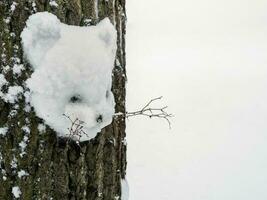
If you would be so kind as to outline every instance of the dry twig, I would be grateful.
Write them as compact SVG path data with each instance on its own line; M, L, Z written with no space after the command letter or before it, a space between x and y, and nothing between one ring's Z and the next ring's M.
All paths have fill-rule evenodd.
M84 126L82 125L85 123L77 118L74 120L73 120L68 116L64 114L62 115L65 116L71 123L70 129L69 127L68 129L69 133L68 136L69 134L68 141L70 141L72 139L76 140L76 143L79 144L81 137L84 135L88 136L86 132L83 130Z
M170 129L171 127L171 123L169 119L169 118L173 117L173 115L167 112L166 113L167 106L162 107L160 108L156 108L150 107L152 103L158 100L160 100L164 97L161 96L150 100L143 108L137 111L130 112L126 112L126 118L128 118L140 115L142 116L146 116L150 118L161 118L167 121Z

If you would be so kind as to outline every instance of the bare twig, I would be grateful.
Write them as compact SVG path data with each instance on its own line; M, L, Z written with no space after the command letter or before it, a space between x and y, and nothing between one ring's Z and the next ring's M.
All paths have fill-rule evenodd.
M75 139L77 144L79 145L80 140L83 135L84 135L88 136L86 132L83 130L84 126L82 125L85 123L77 118L74 120L72 119L68 116L64 114L62 115L65 116L70 122L71 123L70 128L68 128L69 133L67 134L69 135L68 140L69 142L71 139Z
M171 123L169 118L173 117L173 115L167 112L166 113L167 106L162 107L158 108L149 107L154 103L154 102L162 99L163 98L162 96L150 100L147 104L140 109L141 110L130 112L126 112L126 118L128 118L140 115L142 116L146 116L150 118L161 118L167 121L170 129L171 127Z

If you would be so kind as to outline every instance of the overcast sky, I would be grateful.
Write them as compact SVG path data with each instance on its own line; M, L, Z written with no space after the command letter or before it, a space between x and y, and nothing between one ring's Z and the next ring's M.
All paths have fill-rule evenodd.
M132 119L127 123L128 159L128 180L130 187L130 200L267 200L267 95L266 91L267 77L267 0L222 0L189 0L185 1L175 0L127 0L128 25L127 30L127 65L128 81L127 102L129 111L137 109L152 97L164 96L163 104L169 105L169 111L175 115L172 121L172 130L168 129L167 123L161 120L150 120L143 118Z

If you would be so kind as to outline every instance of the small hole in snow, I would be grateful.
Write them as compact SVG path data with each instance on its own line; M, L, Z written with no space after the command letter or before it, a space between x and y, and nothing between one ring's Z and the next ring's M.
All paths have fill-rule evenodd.
M106 91L106 98L109 98L110 94L109 95L109 91Z
M71 97L70 100L71 103L80 103L82 100L80 95L75 95Z
M96 120L97 122L98 123L104 122L103 121L103 116L101 115L99 115Z

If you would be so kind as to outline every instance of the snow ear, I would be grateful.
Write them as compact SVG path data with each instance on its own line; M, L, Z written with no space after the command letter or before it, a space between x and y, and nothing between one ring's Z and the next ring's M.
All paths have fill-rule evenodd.
M26 26L21 34L22 44L25 56L31 64L33 68L38 68L46 54L49 49L53 47L55 43L59 40L60 36L60 22L58 18L54 15L50 13L46 12L40 12L30 16L26 22Z
M99 29L99 38L102 40L109 52L110 53L115 57L117 46L117 32L113 24L110 22L109 18L105 18L97 24L97 26Z

